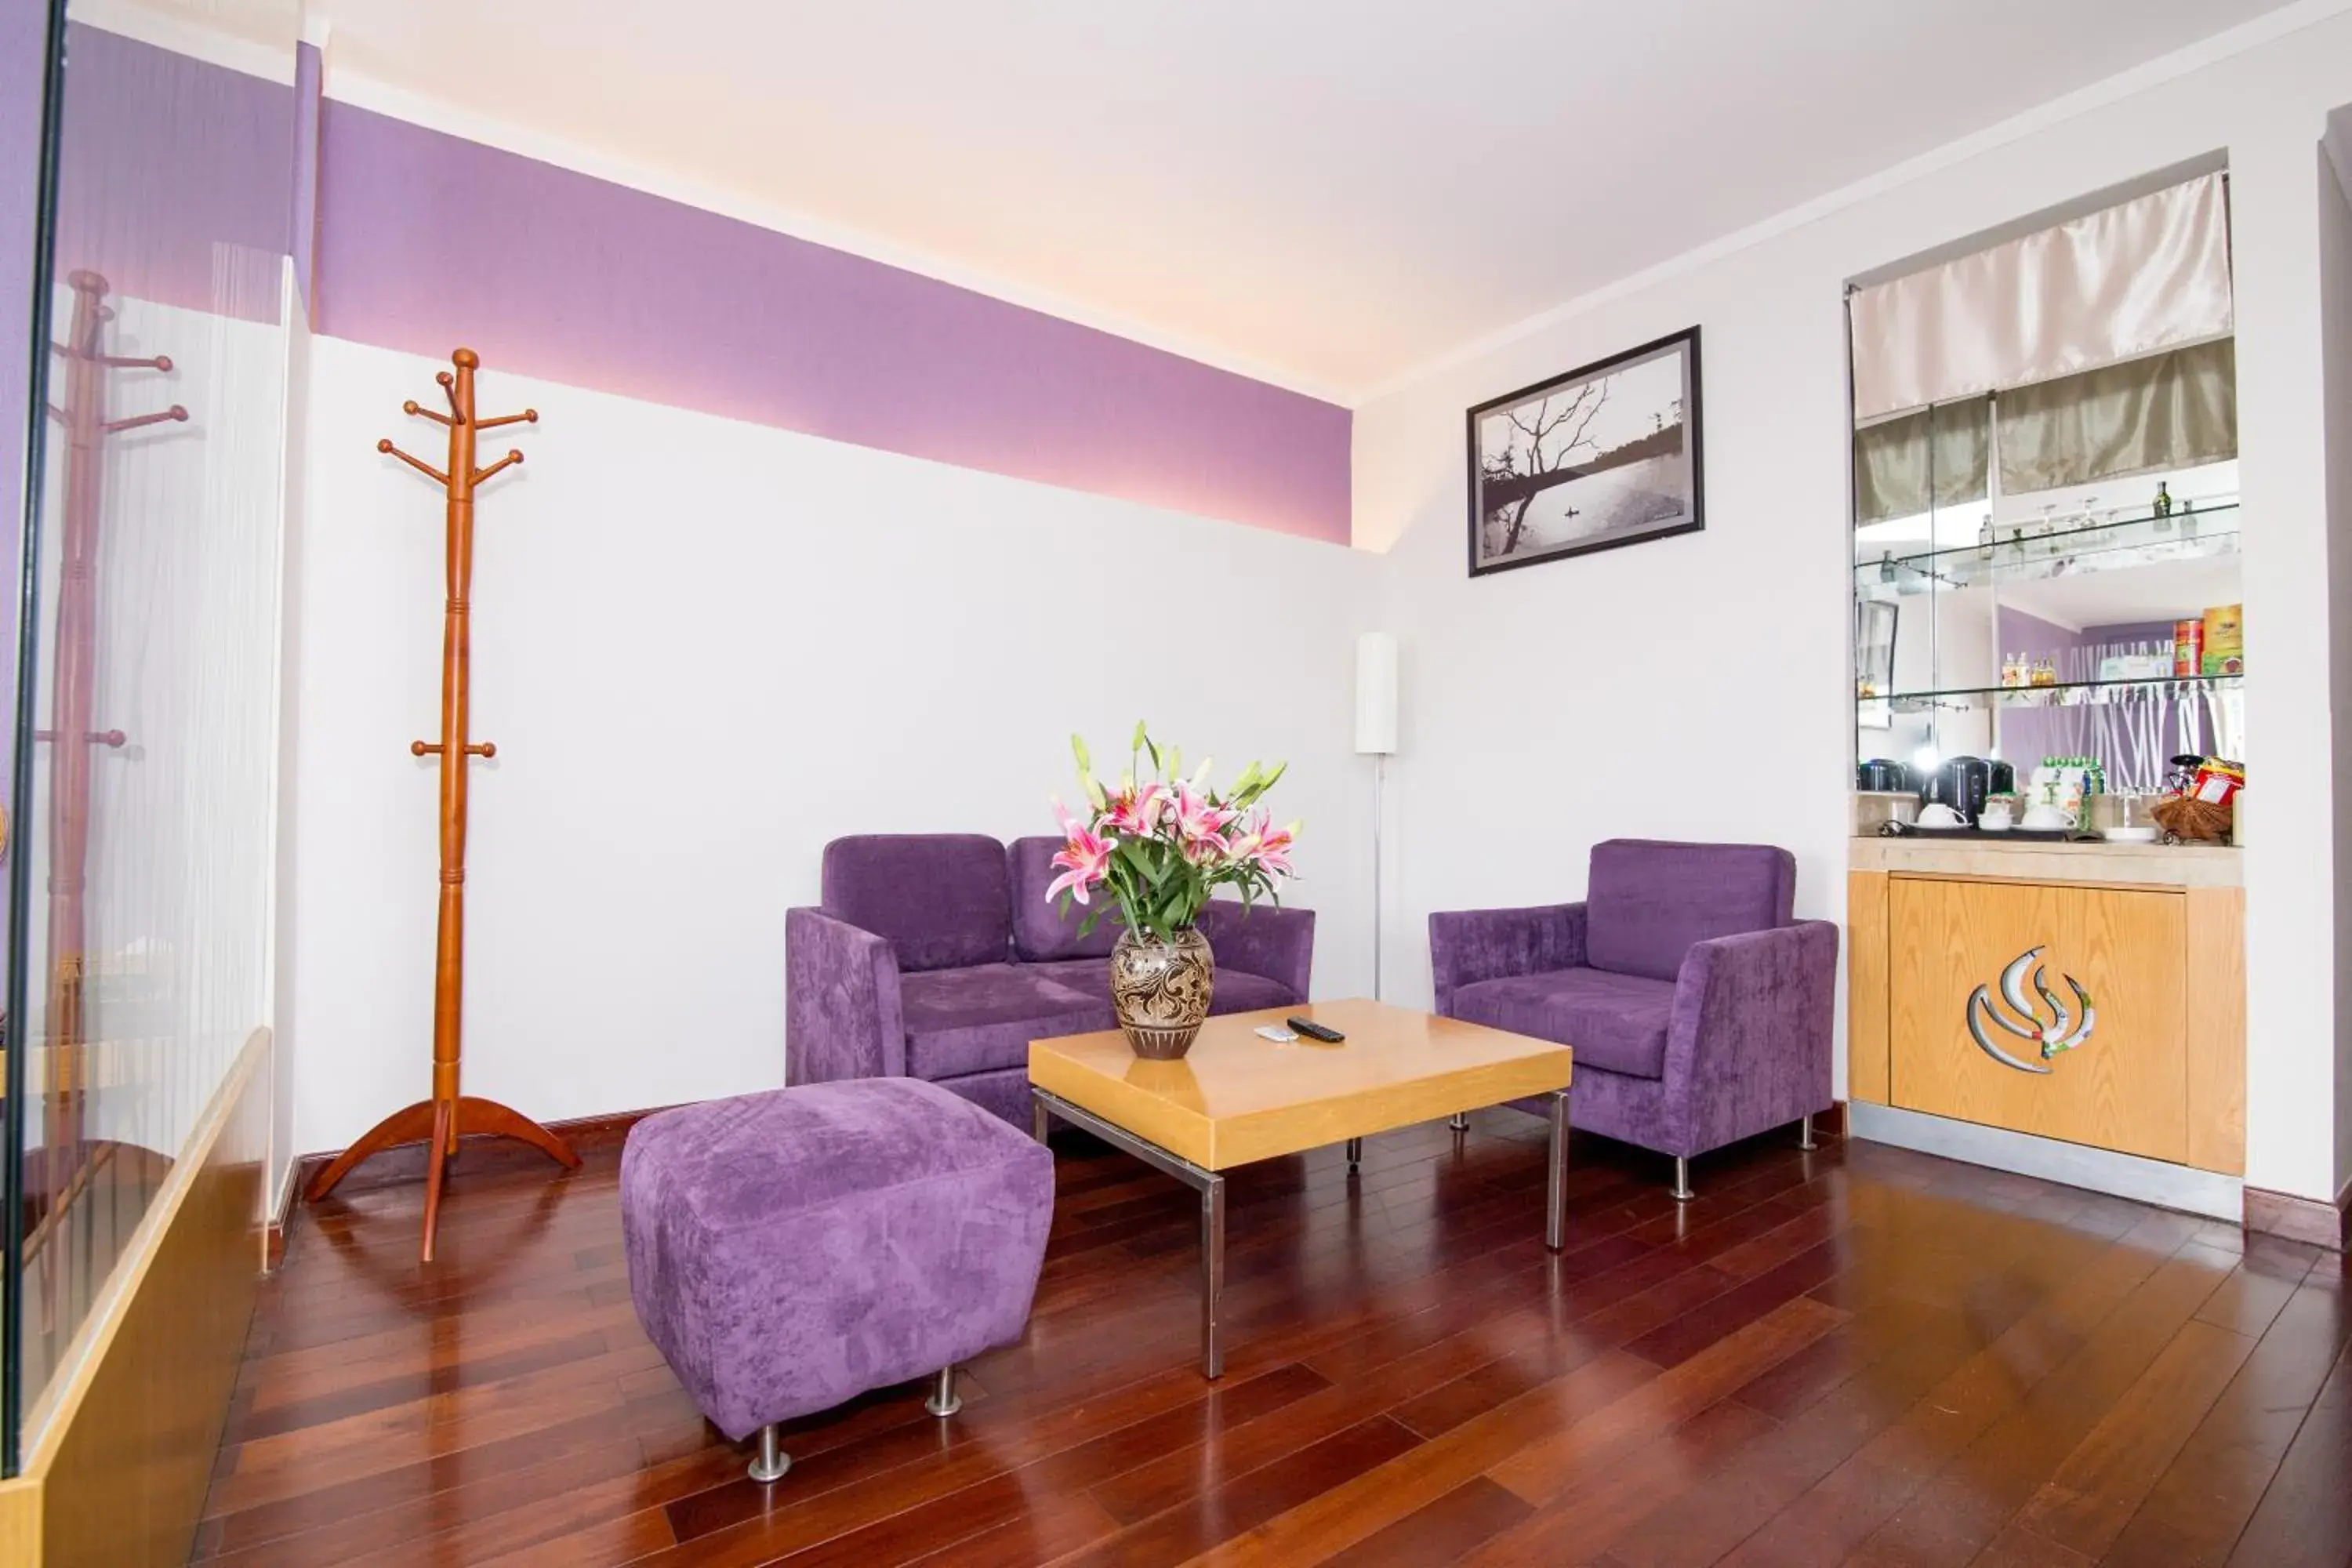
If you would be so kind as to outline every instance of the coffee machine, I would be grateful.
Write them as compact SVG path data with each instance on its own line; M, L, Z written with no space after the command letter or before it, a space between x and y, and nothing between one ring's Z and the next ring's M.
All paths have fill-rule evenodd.
M1958 813L1969 826L1976 825L1992 791L1993 764L1973 755L1950 758L1928 774L1919 793L1922 805L1943 804Z

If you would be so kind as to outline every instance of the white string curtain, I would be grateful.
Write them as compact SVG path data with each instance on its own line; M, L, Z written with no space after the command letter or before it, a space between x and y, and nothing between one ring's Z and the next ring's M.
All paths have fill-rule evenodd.
M2068 376L2228 336L2233 331L2226 185L2216 173L2149 194L1972 254L1857 290L1852 298L1854 416L1858 426L1898 413Z

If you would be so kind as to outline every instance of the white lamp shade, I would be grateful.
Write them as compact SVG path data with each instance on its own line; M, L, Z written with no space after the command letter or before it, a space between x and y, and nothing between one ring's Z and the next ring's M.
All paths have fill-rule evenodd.
M1391 754L1397 751L1399 709L1398 646L1394 634L1373 632L1360 635L1357 650L1354 750L1360 754Z

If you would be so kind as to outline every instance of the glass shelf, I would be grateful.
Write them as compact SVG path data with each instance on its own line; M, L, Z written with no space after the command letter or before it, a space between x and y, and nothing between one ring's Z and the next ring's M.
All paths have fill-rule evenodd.
M1857 699L1858 708L1897 713L1914 713L1991 707L2016 708L2074 706L2111 702L2137 697L2172 699L2241 691L2245 678L2242 674L2071 682L2040 686L1963 688L1900 692Z
M1854 569L1858 593L1866 598L1882 600L1995 581L2024 581L2231 553L2239 551L2239 503L2230 501L2163 517L2147 514L2073 527L2038 536L2012 523L1994 543L1978 542L1859 563Z

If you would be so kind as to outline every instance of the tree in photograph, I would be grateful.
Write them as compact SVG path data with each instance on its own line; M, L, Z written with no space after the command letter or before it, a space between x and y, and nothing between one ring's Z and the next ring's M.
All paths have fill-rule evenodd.
M1549 486L1543 477L1571 468L1579 455L1599 456L1599 446L1589 435L1591 425L1609 402L1611 377L1602 377L1501 415L1515 434L1499 456L1484 458L1480 467L1491 501L1486 515L1490 556L1509 555L1521 544L1533 500ZM1526 468L1519 467L1522 438L1526 448Z

